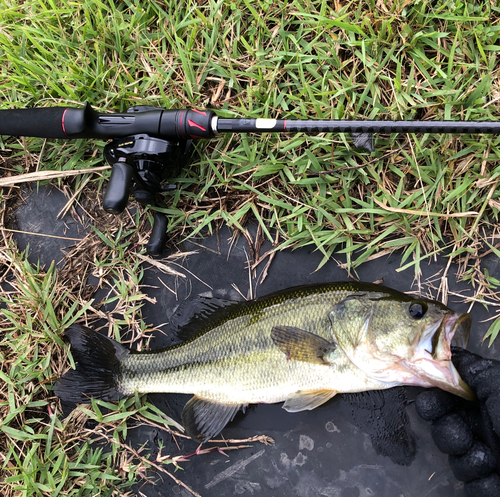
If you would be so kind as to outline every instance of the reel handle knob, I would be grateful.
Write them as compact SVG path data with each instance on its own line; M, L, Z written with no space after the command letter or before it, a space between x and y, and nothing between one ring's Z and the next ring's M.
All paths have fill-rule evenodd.
M120 214L125 208L128 202L133 173L133 167L124 162L116 162L112 167L112 171L110 179L103 198L103 207L106 212L114 214Z
M168 220L165 214L159 212L155 212L154 217L154 221L151 234L147 246L147 253L154 258L161 257L166 243L167 234L167 230Z

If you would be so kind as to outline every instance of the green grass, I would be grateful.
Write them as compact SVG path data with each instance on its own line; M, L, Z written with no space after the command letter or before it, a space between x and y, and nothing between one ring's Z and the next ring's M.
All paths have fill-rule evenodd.
M302 118L498 120L500 112L500 8L490 1L317 1L295 0L283 2L237 0L225 1L24 1L0 0L0 108L89 104L102 111L123 111L130 105L145 104L168 108L212 107L222 116ZM166 198L170 240L214 231L223 223L242 230L250 219L257 220L265 237L275 241L273 229L279 233L278 248L309 246L323 254L323 264L334 254L345 253L351 272L371 256L399 249L404 254L401 270L410 269L416 276L425 259L441 252L460 264L478 299L494 300L497 281L481 268L481 255L488 250L498 251L496 229L500 207L500 137L463 135L379 135L373 155L352 148L350 137L342 135L297 135L225 136L198 146L201 157L173 179L180 187ZM59 372L52 369L63 360L60 336L65 325L80 314L90 322L99 316L99 310L86 306L92 299L77 283L64 287L60 275L30 267L15 251L8 233L3 231L1 277L14 265L24 286L1 298L7 308L0 317L9 329L2 333L4 399L0 402L3 463L9 491L27 495L51 495L59 485L61 494L74 494L82 465L90 465L88 496L127 483L129 475L116 482L111 468L116 460L86 441L79 460L69 448L61 460L51 457L55 432L64 428L57 416L47 417L47 406L55 404L49 387ZM103 282L114 285L113 303L124 319L112 323L115 336L132 322L136 336L147 330L141 316L140 265L126 250L131 247L143 251L151 212L140 210L133 221L105 219L92 234L96 257L88 260L77 251L73 257L83 257L82 280L96 268ZM1 175L15 175L36 170L64 171L101 165L103 141L51 141L2 137L0 143ZM80 197L102 191L109 173L54 181ZM3 223L19 192L5 189L0 193ZM500 329L500 321L494 321L487 338L494 340ZM119 407L121 413L141 409L133 403ZM19 453L29 457L29 468L15 460ZM132 281L128 288L117 283L124 273ZM62 293L52 294L54 280Z
M214 106L222 116L375 119L496 119L499 102L499 10L490 3L419 2L413 7L397 1L384 10L371 3L344 2L336 12L325 2L290 2L278 8L269 2L224 2L188 3L148 2L141 3L61 2L3 2L0 35L4 79L0 87L3 106L66 105L87 101L103 111L124 110L131 104L147 104L170 108ZM353 150L348 137L323 134L319 136L230 136L209 143L201 152L201 159L181 174L179 192L167 200L172 232L180 228L188 234L214 228L224 221L238 228L251 214L265 227L279 229L283 247L311 245L328 257L342 248L354 268L379 249L403 248L411 256L417 273L421 259L445 245L451 247L453 256L466 245L484 243L484 233L476 227L489 227L497 220L499 203L496 189L489 195L498 173L500 137L439 135L377 137L377 151L372 155ZM91 167L101 160L102 142L52 143L28 140L33 155L44 149L40 159L45 169ZM9 149L24 155L25 144L8 142ZM446 217L473 211L481 216Z
M82 408L63 420L56 399L51 392L53 381L66 369L66 359L60 335L61 331L78 319L96 304L91 300L84 302L76 281L69 276L69 271L58 276L52 266L47 272L31 266L22 255L6 250L1 261L8 264L14 277L11 290L0 296L0 303L7 305L0 315L1 386L0 391L0 444L2 475L0 486L3 495L111 495L112 490L122 495L134 481L135 470L132 466L126 471L121 468L118 452L127 435L127 421L141 419L154 422L168 428L171 422L154 407L136 397L113 405L96 401L90 408ZM104 305L118 301L115 308L129 322L146 328L141 321L135 324L135 318L142 295L138 293L139 267L129 268L124 263L120 273L111 277L115 290ZM134 461L143 471L150 465L148 460ZM89 419L95 420L96 428L90 430L84 423ZM111 451L105 450L98 442L111 441ZM120 287L124 276L129 283L127 288ZM105 414L100 406L112 411ZM117 327L121 322L112 323ZM124 274L125 268L131 271Z

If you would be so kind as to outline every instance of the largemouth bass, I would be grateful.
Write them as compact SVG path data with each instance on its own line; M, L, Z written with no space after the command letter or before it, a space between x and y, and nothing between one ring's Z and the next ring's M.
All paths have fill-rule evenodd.
M109 338L83 326L73 325L65 333L77 366L56 382L55 392L61 399L76 402L87 402L93 397L110 401L138 393L162 392L194 394L183 410L182 418L187 434L202 443L217 435L239 410L252 403L284 403L283 408L290 412L314 409L339 393L387 389L398 385L435 386L465 398L473 398L474 394L462 380L451 362L451 343L453 338L459 346L466 346L471 324L470 315L454 312L439 302L414 297L374 284L348 282L294 288L247 302L236 303L217 309L201 324L194 325L195 336L179 345L156 351L131 351Z

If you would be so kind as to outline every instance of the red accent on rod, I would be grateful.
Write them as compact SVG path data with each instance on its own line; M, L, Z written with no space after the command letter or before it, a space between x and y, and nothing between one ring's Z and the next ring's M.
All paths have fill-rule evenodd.
M188 120L189 125L193 127L195 127L202 130L202 131L206 132L206 129L200 125L191 120Z
M65 115L68 109L66 108L63 113L62 117L62 121L61 123L63 132L69 139L69 137L66 132L65 127L64 121Z
M202 115L207 116L206 112L204 111L200 111L195 109L191 109L194 110L192 111Z
M285 118L284 123L284 131L286 131L286 121L287 121Z
M181 113L179 121L179 130L181 134L182 138L185 138L183 131L182 120L183 120L183 116L185 112L185 110L184 109Z

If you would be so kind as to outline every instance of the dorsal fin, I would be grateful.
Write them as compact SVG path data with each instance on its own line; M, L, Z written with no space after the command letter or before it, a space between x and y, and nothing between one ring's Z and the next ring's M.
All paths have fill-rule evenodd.
M221 324L232 317L234 313L235 307L244 306L245 302L230 300L214 297L199 296L188 299L179 306L170 319L170 324L171 328L183 342L189 341L201 335L207 331Z

